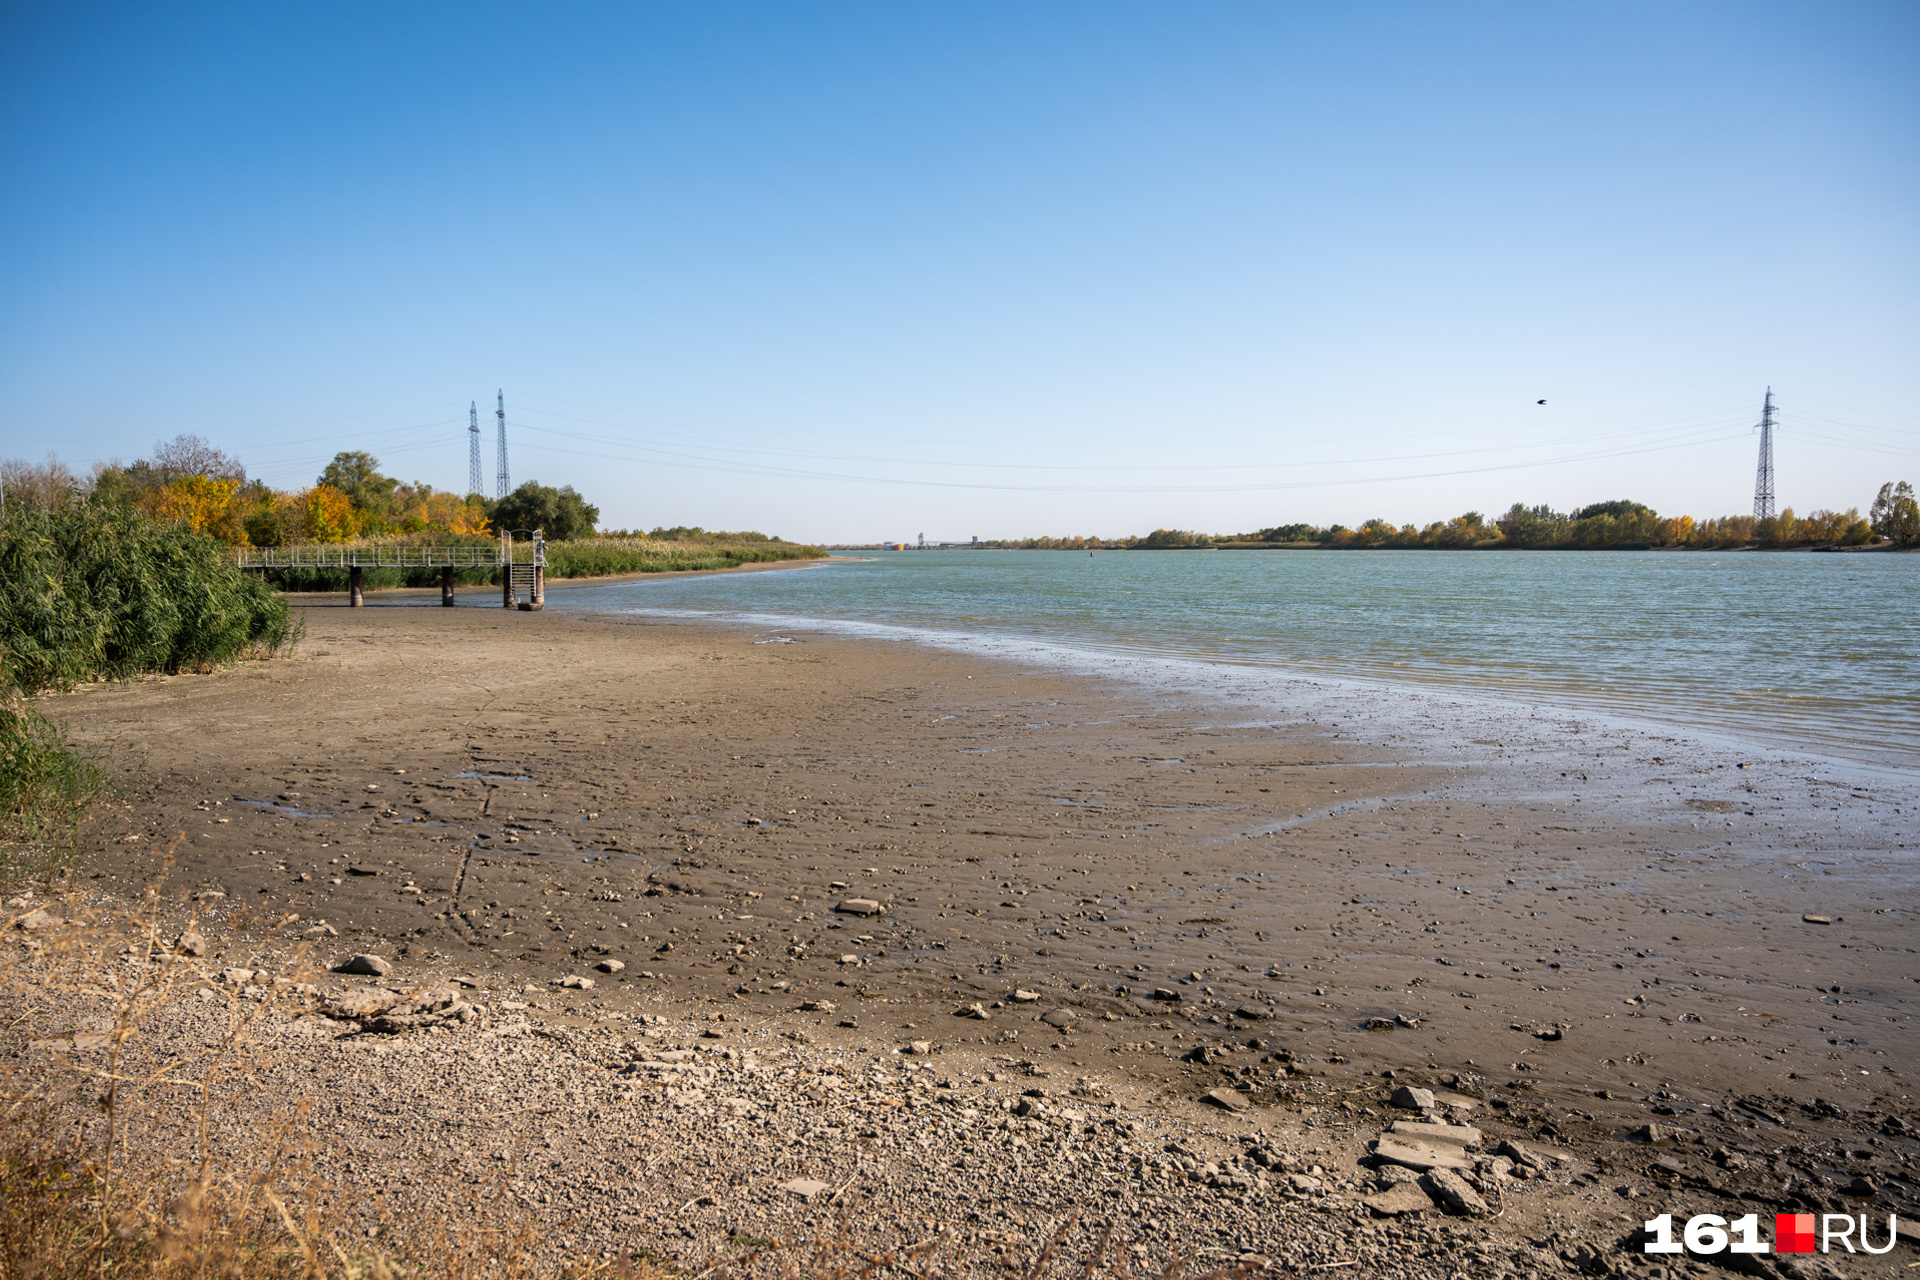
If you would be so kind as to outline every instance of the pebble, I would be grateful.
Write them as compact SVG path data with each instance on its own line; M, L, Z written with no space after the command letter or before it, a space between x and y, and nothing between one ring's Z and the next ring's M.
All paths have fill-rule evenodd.
M1472 1126L1429 1123L1417 1121L1397 1120L1390 1127L1390 1133L1413 1139L1454 1144L1463 1148L1481 1146L1483 1136L1480 1130Z
M595 964L594 968L598 971L607 974L617 974L623 971L627 967L623 961L612 959L603 959Z
M1449 1169L1432 1169L1424 1179L1433 1197L1453 1212L1468 1217L1485 1217L1494 1211L1471 1186L1467 1186L1467 1179Z
M1401 1086L1392 1093L1390 1105L1400 1109L1424 1111L1431 1110L1435 1104L1435 1095L1431 1089Z
M1415 1179L1396 1182L1377 1194L1362 1199L1362 1203L1378 1216L1393 1217L1430 1210L1435 1206L1433 1200Z
M983 1004L975 1002L955 1011L955 1016L981 1020L989 1020L991 1016Z
M841 902L834 910L839 913L863 916L878 916L884 913L884 906L875 899L853 898Z
M1511 1139L1502 1143L1498 1149L1498 1153L1512 1160L1516 1164L1538 1171L1545 1171L1548 1167L1548 1161L1523 1143Z
M830 1190L828 1183L813 1179L799 1178L780 1184L779 1189L808 1202Z
M1832 919L1826 915L1806 914L1802 916L1802 921L1806 923L1820 925L1831 925Z
M1452 1212L1466 1216L1485 1216L1491 1213L1490 1206L1462 1177L1448 1169L1432 1169L1424 1179L1438 1201Z
M594 979L576 975L567 975L559 979L553 980L553 985L557 985L565 989L592 990L596 984Z
M197 930L190 928L177 935L172 947L173 953L193 957L200 957L206 953L207 944L204 938Z
M358 954L333 969L336 973L352 975L383 976L392 971L393 966L390 961L380 956L369 954ZM199 952L190 952L187 954L199 954Z
M342 1019L357 1019L371 1017L392 1007L401 1000L399 993L381 987L363 987L348 991L329 1001L322 1010L327 1016Z
M1309 1264L1353 1260L1353 1267L1325 1273L1411 1280L1458 1274L1560 1276L1576 1242L1536 1248L1505 1238L1497 1250L1468 1247L1486 1219L1438 1221L1438 1207L1464 1215L1484 1214L1497 1186L1510 1205L1558 1192L1538 1181L1506 1182L1505 1167L1569 1166L1545 1141L1501 1144L1501 1155L1473 1161L1465 1153L1505 1123L1497 1116L1482 1126L1435 1123L1415 1090L1356 1139L1384 1129L1376 1157L1414 1160L1379 1168L1363 1182L1351 1168L1346 1133L1400 1082L1425 1078L1402 1066L1398 1080L1364 1079L1329 1148L1318 1131L1290 1153L1291 1124L1255 1135L1252 1118L1266 1112L1216 1073L1190 1090L1140 1101L1151 1110L1134 1120L1127 1087L1117 1080L1113 1116L1102 1115L1098 1079L1047 1080L1040 1065L955 1043L945 1045L942 1065L930 1062L938 1041L893 1039L904 1027L875 1003L860 1021L874 1023L872 1059L801 1049L803 1031L784 1041L755 1025L723 1040L701 1038L718 1020L666 1008L596 1027L566 1026L564 1037L537 1035L541 1019L517 1017L520 993L494 1003L494 1022L465 1031L459 1024L486 1017L457 1002L455 983L499 983L497 978L451 979L431 1001L410 991L418 951L410 959L406 994L383 990L377 981L335 984L339 1012L351 1001L363 1030L409 1034L377 1045L364 1036L302 1042L293 1076L322 1062L343 1064L348 1111L369 1126L386 1124L388 1095L430 1097L436 1116L444 1105L485 1109L477 1090L452 1087L470 1071L466 1034L476 1055L496 1039L539 1090L527 1102L577 1108L578 1124L555 1123L553 1160L569 1171L622 1160L599 1146L625 1140L667 1157L646 1175L669 1207L717 1197L725 1209L713 1215L681 1213L689 1232L771 1236L800 1228L779 1215L833 1216L826 1202L845 1181L856 1205L899 1216L900 1240L924 1239L919 1214L947 1218L949 1204L1076 1203L1092 1189L1120 1192L1112 1211L1126 1233L1154 1248L1196 1224L1213 1266L1255 1249L1304 1274ZM587 1204L600 1239L618 1242L633 1186L617 1174L576 1180L558 1173L545 1179L555 1204ZM1011 1254L1022 1227L995 1221L959 1244L990 1249L1005 1232ZM227 987L198 1005L190 983L181 994L208 1018L224 1017ZM1622 1176L1641 1176L1656 1151L1621 1153ZM738 1188L722 1192L715 1159L744 1175ZM791 1021L809 1026L835 1008L823 999ZM1008 1026L1040 1020L1009 1003ZM968 1018L986 1016L983 1004L947 1007ZM1294 1256L1289 1241L1333 1239ZM1221 1064L1240 1064L1263 1053L1226 1052ZM1448 1094L1434 1088L1431 1112L1446 1114ZM606 1053L579 1057L595 1037L605 1037ZM316 1018L301 1018L298 1035L323 1030ZM1037 1252L1010 1257L1024 1275ZM797 991L779 1002L785 1012L800 1008ZM982 1028L949 1041L996 1038ZM1253 1032L1251 1028L1227 1043L1237 1051ZM657 1047L665 1037L691 1047L678 1050ZM604 957L588 952L582 974ZM1063 993L1043 984L1043 1003ZM1078 1013L1091 1027L1099 1011Z
M44 909L36 909L15 921L15 928L24 931L37 931L56 927L61 923L60 919Z
M1400 1140L1386 1134L1373 1142L1373 1153L1377 1159L1422 1170L1445 1169L1466 1169L1472 1167L1472 1161L1465 1156L1463 1147Z
M1013 1000L1019 1003L1037 1002L1041 997L1040 993L1028 990L1020 989L1013 992Z

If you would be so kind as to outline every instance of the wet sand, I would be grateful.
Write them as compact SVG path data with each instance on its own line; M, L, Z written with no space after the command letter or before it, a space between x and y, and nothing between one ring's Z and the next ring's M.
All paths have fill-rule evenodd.
M1802 1175L1832 1184L1869 1172L1889 1197L1911 1205L1909 1142L1872 1139L1884 1117L1913 1117L1915 964L1908 780L1725 755L1663 736L1547 714L1496 742L1475 716L1432 702L1417 733L1354 690L1290 716L1199 689L820 633L760 634L674 622L499 611L307 606L308 640L295 660L85 692L50 707L73 731L118 753L128 802L90 834L84 856L100 890L135 893L178 837L171 888L224 892L221 904L329 922L338 956L379 950L418 970L505 986L587 974L596 987L552 996L556 1025L627 1011L721 1011L752 1026L801 1028L821 1043L934 1041L1119 1081L1140 1103L1196 1112L1200 1093L1230 1081L1255 1103L1235 1124L1298 1123L1349 1091L1348 1118L1399 1082L1459 1083L1523 1132L1635 1169L1657 1153L1632 1135L1652 1120L1699 1139L1804 1147ZM1799 1102L1789 1131L1760 1134L1738 1097L1772 1115ZM835 910L855 898L883 904L878 917Z

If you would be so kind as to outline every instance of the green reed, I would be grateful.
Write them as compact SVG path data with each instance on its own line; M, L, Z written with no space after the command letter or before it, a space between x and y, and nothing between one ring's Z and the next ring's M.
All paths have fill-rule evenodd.
M548 578L584 578L632 574L733 568L752 563L768 563L824 557L827 553L818 547L773 542L722 543L705 540L625 539L591 539L548 543ZM288 592L344 592L348 586L347 570L299 568L266 571L271 584ZM441 568L368 568L362 569L362 586L367 590L398 587L435 588L441 583ZM486 537L415 534L402 538L369 539L355 546L415 546L494 545L497 540ZM499 569L488 567L455 569L456 586L500 585Z
M10 504L0 519L0 648L4 648L4 676L23 693L69 688L89 680L212 668L249 656L265 656L290 650L302 633L286 602L265 583L227 563L224 546L210 537L127 510L78 501L56 511Z

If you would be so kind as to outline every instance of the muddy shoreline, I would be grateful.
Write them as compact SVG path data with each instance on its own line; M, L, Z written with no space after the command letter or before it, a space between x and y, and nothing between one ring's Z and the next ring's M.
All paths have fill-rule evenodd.
M95 892L135 895L173 847L172 890L207 894L204 910L327 922L326 959L379 951L411 982L462 976L488 991L541 991L527 1015L562 1030L643 1017L727 1020L771 1037L799 1031L816 1049L892 1053L919 1039L938 1045L941 1068L984 1081L994 1060L1101 1085L1132 1114L1166 1116L1217 1137L1310 1145L1330 1176L1358 1177L1398 1085L1457 1086L1483 1128L1568 1154L1568 1176L1515 1198L1498 1231L1543 1240L1575 1219L1593 1239L1615 1239L1661 1208L1756 1197L1853 1213L1912 1209L1916 969L1905 791L1809 774L1798 762L1656 755L1653 740L1589 725L1565 760L1513 739L1447 748L1444 709L1424 737L1344 718L1257 714L1243 703L1011 661L794 630L772 637L678 622L456 609L343 609L302 604L309 639L297 660L88 691L49 706L83 740L115 746L130 801L88 837ZM1224 1085L1251 1101L1227 1113L1201 1100ZM1845 1196L1856 1177L1876 1188L1864 1203Z

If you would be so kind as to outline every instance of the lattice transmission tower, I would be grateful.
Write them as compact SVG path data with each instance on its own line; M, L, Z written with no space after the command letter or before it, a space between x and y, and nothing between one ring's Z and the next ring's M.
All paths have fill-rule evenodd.
M477 417L477 402L470 402L470 452L469 487L467 492L471 495L484 495L482 460L481 433Z
M1770 520L1776 516L1773 434L1775 423L1774 408L1769 387L1764 402L1762 419L1758 426L1760 439L1753 510L1755 520Z
M498 393L496 412L497 424L497 498L506 498L510 492L510 481L503 390Z

